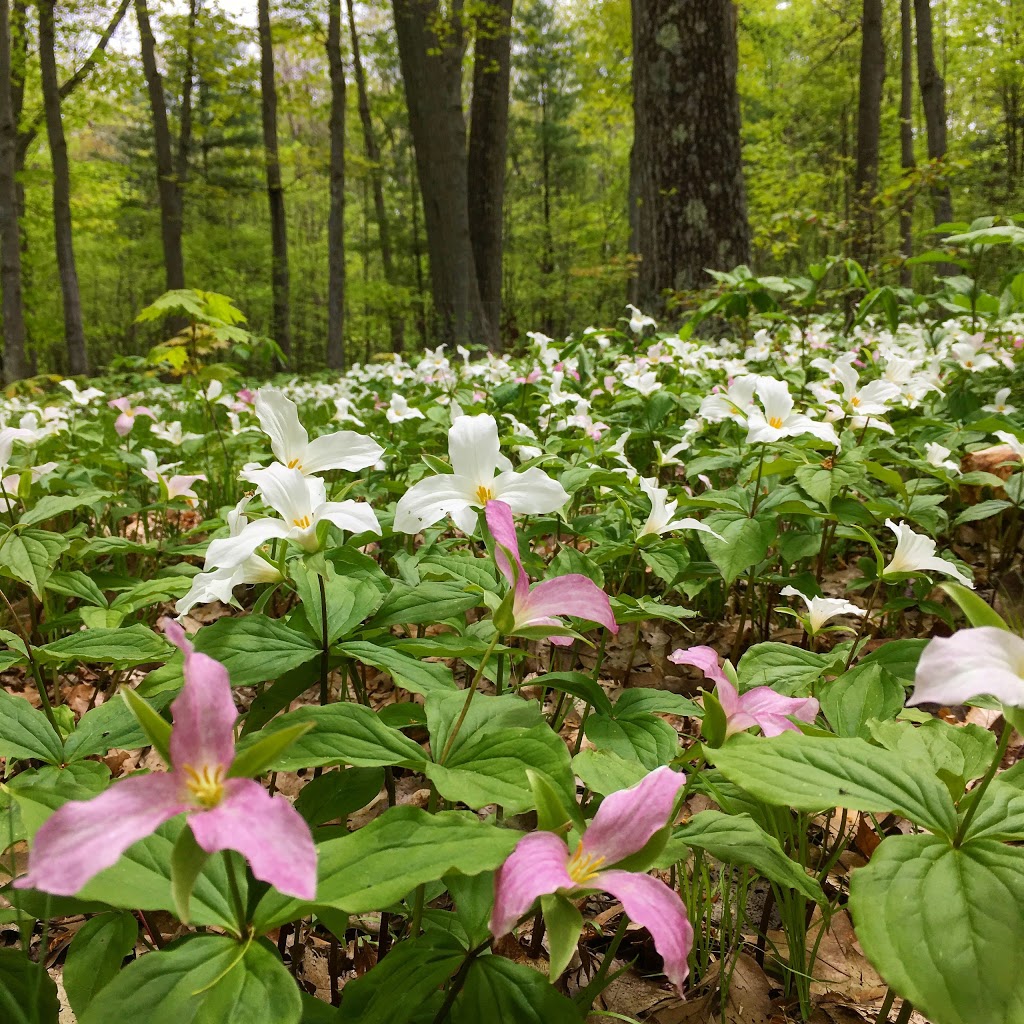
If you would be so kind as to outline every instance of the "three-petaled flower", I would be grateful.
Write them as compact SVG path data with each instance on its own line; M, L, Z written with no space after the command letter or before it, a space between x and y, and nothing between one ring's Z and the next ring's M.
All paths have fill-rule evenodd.
M888 518L884 524L897 536L897 546L889 562L883 569L882 577L900 573L915 573L929 571L936 571L954 577L966 586L973 589L974 583L954 563L935 555L936 542L929 537L916 533L904 522L895 523Z
M606 891L620 901L629 918L648 930L663 961L666 975L680 993L688 972L687 960L694 936L685 906L677 893L652 875L614 867L643 849L654 836L670 825L678 793L685 783L685 776L666 766L654 770L633 787L607 795L572 854L564 838L551 832L541 831L524 835L496 875L495 902L489 926L496 938L508 934L539 897L562 892L575 896L581 890Z
M144 406L133 407L127 397L122 397L108 402L109 407L118 410L120 414L115 421L115 430L119 436L124 437L132 430L136 417L145 416L155 421L157 417L150 409Z
M167 624L167 637L184 652L184 687L172 705L174 725L169 737L170 771L127 777L91 800L66 802L40 826L31 849L28 873L14 882L15 888L34 888L57 895L74 895L99 872L115 864L128 847L155 831L162 823L184 812L197 844L208 854L233 849L247 859L255 877L298 899L312 900L316 889L316 852L308 825L284 797L272 797L257 781L230 775L235 756L234 723L238 719L225 666L194 649L177 623Z

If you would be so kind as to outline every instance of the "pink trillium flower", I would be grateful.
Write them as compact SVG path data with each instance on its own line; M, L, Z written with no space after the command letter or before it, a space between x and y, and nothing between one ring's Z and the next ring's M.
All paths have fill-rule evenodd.
M999 627L978 627L959 630L949 638L933 638L925 647L916 669L914 691L908 705L927 703L956 706L982 695L992 695L1006 705L1024 708L1024 639Z
M118 410L120 414L115 421L115 430L119 436L124 437L132 430L135 420L138 416L146 416L155 421L157 418L151 410L144 406L132 407L128 398L123 397L108 402L109 407Z
M525 834L497 873L490 930L497 938L509 933L539 897L562 891L574 897L581 890L605 890L621 902L628 917L649 931L664 962L665 974L680 993L688 972L687 959L694 939L686 908L678 894L659 879L643 873L612 867L643 848L669 821L679 791L685 783L685 776L665 766L654 770L635 786L606 796L572 855L563 837L546 831Z
M776 736L786 731L800 731L789 717L794 717L809 724L814 722L820 703L814 698L791 698L778 694L768 686L756 687L741 695L720 667L717 653L707 645L678 650L669 655L668 660L675 664L696 666L710 680L716 683L715 694L726 716L726 737L758 725L766 737Z
M514 620L513 632L530 627L556 627L564 625L557 616L571 615L601 624L615 634L618 629L607 595L590 579L580 574L571 574L550 579L536 584L531 588L521 562L517 537L510 506L503 502L491 500L486 504L485 514L489 530L496 541L495 558L499 569L515 590L512 609ZM550 642L556 645L570 645L573 639L565 636L550 636ZM510 563L508 555L514 560L516 568Z
M178 623L167 623L166 636L184 652L184 687L172 705L174 725L168 742L172 764L170 771L129 777L89 800L64 803L40 828L31 849L28 873L13 884L18 888L34 888L57 895L74 895L99 872L113 865L129 847L181 812L188 814L188 824L199 846L209 854L231 849L245 856L256 878L269 883L285 894L303 900L314 899L316 888L316 852L308 826L287 799L271 796L257 781L228 776L235 757L234 724L237 718L226 668L208 656L196 652Z

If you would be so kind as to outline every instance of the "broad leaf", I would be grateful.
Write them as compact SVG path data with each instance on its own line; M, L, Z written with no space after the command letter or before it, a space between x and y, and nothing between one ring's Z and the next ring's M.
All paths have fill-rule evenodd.
M551 986L543 975L526 966L498 956L483 956L476 959L471 966L463 989L452 1007L451 1024L528 1024L581 1024L582 1016L576 1005Z
M262 615L251 614L237 618L226 617L198 631L194 639L196 650L206 654L221 662L227 669L233 686L245 686L275 679L320 655L322 647L304 633L293 629L278 620Z
M128 627L113 629L88 629L70 634L56 641L37 648L37 653L46 659L57 662L81 661L87 663L109 664L116 668L126 668L165 659L170 645L146 625L138 624Z
M10 695L0 688L0 756L12 759L37 759L53 764L61 764L64 759L64 749L61 740L42 711L37 710L25 699Z
M41 964L30 960L17 948L0 947L0 1018L7 1024L58 1024L59 1007L56 985Z
M81 1019L97 993L116 976L123 961L134 949L138 935L138 923L132 914L125 912L100 914L87 921L76 933L67 952L63 975L63 982L71 1007L77 1018Z

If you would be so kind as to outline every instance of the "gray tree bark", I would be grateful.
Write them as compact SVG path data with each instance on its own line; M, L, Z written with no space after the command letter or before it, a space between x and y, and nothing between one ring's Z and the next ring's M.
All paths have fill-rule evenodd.
M17 127L14 117L10 70L12 66L11 34L9 0L0 0L0 119L0 289L2 293L3 331L3 378L8 382L20 379L26 375L25 328L23 305L17 187L16 183Z
M468 164L468 203L471 240L480 297L490 335L484 340L493 351L500 347L503 251L503 215L509 111L512 0L496 0L482 6L477 14Z
M917 33L917 55L919 86L925 115L928 157L930 161L944 161L947 151L947 127L945 97L945 83L938 70L934 56L933 24L930 0L913 0ZM941 183L934 186L931 193L935 225L952 221L953 215L950 190L948 184Z
M182 244L182 217L162 77L157 64L155 40L151 26L146 0L134 0L140 35L141 52L152 116L161 219L161 228L167 290L183 289L185 285L184 258Z
M345 248L344 225L345 201L345 122L346 83L341 44L341 0L329 0L328 34L326 42L331 88L330 123L330 195L328 237L328 293L327 366L333 369L343 370L346 365L344 337L345 317Z
M640 264L634 293L640 306L656 313L664 309L664 291L701 288L710 282L705 269L730 269L749 260L749 233L741 153L740 113L736 79L738 63L735 10L732 0L633 0L633 96L635 132L631 163L632 229Z
M380 151L373 126L365 75L362 63L360 45L355 21L353 0L347 0L347 6L353 61L353 72L357 89L358 107L366 156L369 164L375 217L378 230L378 241L385 280L389 286L394 287L398 282L391 244L390 224L385 205ZM393 310L389 312L389 328L393 353L401 353L404 349L404 321L400 312Z
M873 255L875 223L874 200L877 192L880 139L882 92L885 74L885 57L882 27L882 0L863 0L861 58L860 62L855 180L855 204L854 255L863 264L869 263Z
M62 294L65 337L70 372L74 375L88 374L89 368L81 305L80 289L74 252L69 159L62 120L56 57L54 0L39 0L37 7L39 20L39 56L42 88L53 177L52 190L56 259Z
M900 111L901 167L905 177L909 178L916 165L913 134L913 24L911 4L913 0L901 0L901 76ZM904 261L913 255L913 226L914 194L909 188L900 210L900 229ZM912 278L912 268L904 263L900 270L900 281L903 286L910 286Z
M258 30L260 47L261 106L267 187L271 226L272 258L272 335L286 356L291 354L290 295L286 212L280 165L277 129L277 99L269 0L258 0Z

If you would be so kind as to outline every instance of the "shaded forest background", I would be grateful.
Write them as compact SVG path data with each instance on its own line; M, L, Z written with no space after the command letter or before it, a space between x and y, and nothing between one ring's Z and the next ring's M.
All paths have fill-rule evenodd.
M149 4L1 0L9 26L9 79L18 136L19 244L28 370L82 370L70 338L55 242L55 176L62 173L44 107L48 46L52 54L70 185L69 211L84 335L93 367L149 348L154 328L132 321L170 282L159 190L177 200L182 226L182 284L228 294L249 317L251 329L285 342L292 369L307 370L365 358L403 343L410 351L451 338L432 299L431 272L466 257L432 248L421 192L436 189L422 175L468 175L471 231L496 214L473 208L473 183L499 175L500 285L479 279L489 338L471 321L459 337L508 346L535 329L553 336L618 319L629 297L664 311L665 289L680 284L679 275L638 288L635 192L633 48L655 1L517 0L507 29L507 5L431 6L419 21L441 41L425 48L427 59L448 61L447 94L408 81L419 72L401 57L395 17L412 4L291 0L259 5L265 45L262 56L255 9L207 0ZM687 17L717 17L735 40L747 237L722 253L722 270L748 241L750 262L761 272L794 273L828 253L852 252L881 278L907 281L899 250L928 245L924 235L950 211L958 219L1020 210L1024 110L1024 2L1016 0L742 0L738 3L678 1L675 25L688 39ZM494 150L501 125L486 111L487 149L456 170L437 157L418 169L408 102L462 103L466 122L502 63L486 47L504 35L511 42L505 158ZM663 96L644 115L645 145L690 150L729 134L712 109L690 109L682 132ZM921 87L939 88L948 153L934 161ZM877 104L877 183L863 136L865 102ZM154 77L161 84L167 129L163 154L154 143ZM920 62L922 6L932 29L933 75ZM152 22L151 64L140 48L140 6ZM287 278L272 252L274 231L287 235ZM640 112L635 160L654 166L640 145ZM421 149L440 142L440 131L418 140Z

